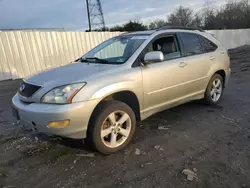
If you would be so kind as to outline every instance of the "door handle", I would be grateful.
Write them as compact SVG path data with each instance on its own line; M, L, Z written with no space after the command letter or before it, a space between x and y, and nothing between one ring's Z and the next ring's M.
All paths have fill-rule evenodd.
M216 57L212 56L211 55L210 60L214 60L215 58Z
M188 65L187 63L183 62L182 61L179 65L179 67L182 67L183 68Z

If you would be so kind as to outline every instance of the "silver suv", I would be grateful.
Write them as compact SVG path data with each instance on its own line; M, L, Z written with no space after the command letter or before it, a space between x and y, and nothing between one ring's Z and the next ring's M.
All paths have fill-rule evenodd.
M201 30L186 28L165 27L157 30L123 34L107 40L71 64L43 72L23 80L17 94L12 98L13 112L16 118L24 122L40 132L69 138L80 139L86 138L100 153L109 154L117 151L128 145L132 138L136 128L136 121L143 120L156 113L193 100L203 99L207 104L214 105L219 102L230 75L230 60L226 49L211 35Z

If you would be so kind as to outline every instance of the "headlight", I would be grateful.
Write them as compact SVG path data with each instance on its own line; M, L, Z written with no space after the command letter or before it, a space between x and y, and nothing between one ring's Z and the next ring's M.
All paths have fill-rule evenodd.
M61 86L53 89L44 95L41 100L42 103L46 103L61 104L66 104L71 103L73 98L80 90L80 89L86 85L86 83L75 83L77 84L73 84Z

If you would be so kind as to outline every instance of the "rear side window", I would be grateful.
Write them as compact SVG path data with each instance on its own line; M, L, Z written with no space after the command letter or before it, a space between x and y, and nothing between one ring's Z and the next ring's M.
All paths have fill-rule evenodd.
M184 49L184 55L187 56L195 55L203 53L202 47L198 35L189 33L180 33L181 38L183 43Z
M207 53L215 51L218 47L213 42L202 36L200 36L201 42L203 49L204 53Z

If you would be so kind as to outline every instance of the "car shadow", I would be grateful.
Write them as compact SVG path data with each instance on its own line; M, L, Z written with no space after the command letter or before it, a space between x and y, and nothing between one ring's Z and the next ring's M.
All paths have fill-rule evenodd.
M87 152L91 151L91 147L87 142L86 140L82 139L74 139L61 137L59 136L49 135L42 133L33 133L33 131L29 130L25 132L31 132L31 135L32 139L37 140L49 142L50 144L55 145L59 144L60 145L74 149L87 151Z

